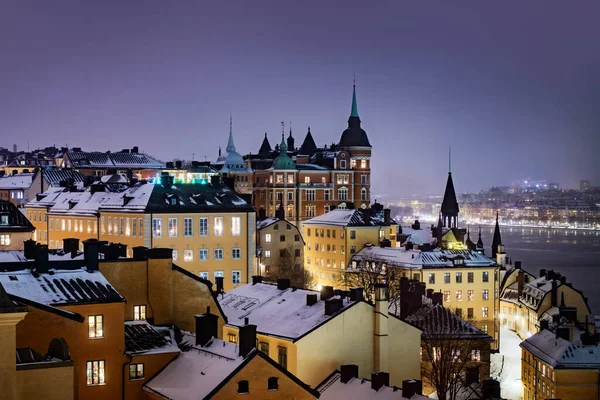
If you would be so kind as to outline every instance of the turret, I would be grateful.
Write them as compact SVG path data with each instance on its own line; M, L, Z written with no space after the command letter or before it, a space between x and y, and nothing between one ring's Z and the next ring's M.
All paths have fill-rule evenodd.
M499 246L501 246L502 245L501 236L499 225L499 212L497 211L494 234L491 248L492 252L492 258L496 258L498 252Z

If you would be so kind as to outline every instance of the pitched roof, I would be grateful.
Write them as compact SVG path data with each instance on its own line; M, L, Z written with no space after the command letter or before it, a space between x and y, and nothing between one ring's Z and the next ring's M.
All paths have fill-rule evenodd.
M444 215L458 215L459 209L455 191L451 172L449 172L447 182L443 199L441 207L441 213Z
M267 137L267 133L265 133L265 136L258 152L258 154L262 154L260 155L266 154L270 154L272 150L271 146Z
M147 210L159 212L194 212L202 210L211 211L249 211L253 210L253 206L240 197L236 192L224 184L211 182L204 184L178 184L167 187L158 184L154 186L152 193L148 202Z
M153 327L145 321L127 321L125 324L125 353L129 355L155 354L160 353L179 353L180 351L178 347L174 345Z
M316 388L320 395L319 399L324 400L336 400L340 399L349 400L362 400L366 399L385 400L425 400L430 399L426 396L415 394L409 399L404 397L400 388L385 386L381 387L378 391L373 390L371 386L371 381L367 379L352 378L346 383L342 383L341 378L341 373L336 370L320 384Z
M311 155L317 150L317 146L314 140L309 127L308 131L302 144L299 150L298 154L303 155Z
M522 341L520 346L549 365L556 369L564 368L567 369L596 369L600 368L600 348L596 345L583 345L581 341L571 342L556 336L554 332L545 329Z
M11 202L5 201L0 200L0 216L8 216L8 220L0 219L0 232L32 232L35 228L22 212L13 204Z
M42 170L43 177L46 182L52 186L58 187L62 181L72 179L75 184L85 182L86 177L78 171L70 169L56 168L51 169Z
M259 283L243 285L231 290L224 295L218 297L218 301L228 318L228 325L243 326L245 318L249 318L249 323L257 325L257 331L263 334L292 339L297 339L334 317L325 314L325 301L321 301L321 293L309 290L289 288L281 290L275 285ZM317 294L317 303L310 306L306 304L307 294ZM343 302L342 311L357 303L346 298Z
M65 155L71 163L66 165L75 168L96 168L125 169L129 168L152 169L163 169L166 165L162 162L142 153L120 152L113 153L93 152L86 152L69 150Z
M28 189L31 185L33 180L34 174L32 173L20 173L22 174L7 175L0 177L0 190L23 189Z
M367 211L360 209L349 210L347 209L336 209L327 213L304 222L305 225L326 225L351 227L366 226L386 226L384 219L384 210L378 212L374 210ZM392 219L390 219L391 224L397 223ZM367 220L367 216L369 216L368 222Z
M406 321L422 330L422 334L424 338L441 338L464 339L471 339L492 341L493 339L488 335L439 304L433 306L427 303L414 313L405 318Z
M91 272L82 269L73 271L69 270L57 270L35 276L29 269L11 272L0 272L0 283L14 300L20 301L20 299L47 306L53 306L120 302L125 300L109 283L99 271Z

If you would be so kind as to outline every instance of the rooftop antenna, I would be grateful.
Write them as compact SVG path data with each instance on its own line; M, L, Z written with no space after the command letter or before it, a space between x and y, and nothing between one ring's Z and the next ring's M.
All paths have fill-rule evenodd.
M290 121L289 128L290 126L289 130L290 138L292 134L292 121Z
M192 153L192 161L194 161L195 155L195 153Z
M449 146L449 173L451 173L451 146Z
M281 124L282 130L282 135L286 134L285 133L284 130L285 132L285 124L282 120Z

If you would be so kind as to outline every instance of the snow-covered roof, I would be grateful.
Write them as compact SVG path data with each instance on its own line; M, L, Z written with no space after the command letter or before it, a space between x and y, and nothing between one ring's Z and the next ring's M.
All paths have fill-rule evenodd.
M406 317L405 320L423 331L423 337L428 338L450 337L456 339L482 340L493 341L492 337L477 328L464 320L441 305L425 304L414 313Z
M239 327L244 325L245 318L249 318L249 323L257 326L258 333L291 339L297 339L333 317L325 314L325 301L320 300L320 293L308 290L290 288L281 290L275 285L258 283L240 286L228 292L223 296L218 297L219 303L228 319L228 324ZM307 294L316 294L318 301L311 306L307 305ZM346 298L343 302L343 310L356 303Z
M321 171L322 170L326 171L330 169L316 164L308 163L302 163L298 164L297 162L296 166L298 170L317 170Z
M409 398L403 396L402 389L395 387L383 386L377 392L372 388L370 380L357 378L352 378L346 383L342 383L341 378L341 373L338 370L316 388L320 393L319 400L337 400L341 399L348 400L362 400L366 399L385 400L426 400L429 398L423 395L415 394Z
M556 336L554 332L544 329L523 341L520 346L549 365L556 369L565 368L571 368L575 369L590 368L596 369L600 368L600 348L595 345L583 345L581 341L571 342Z
M171 342L170 338L165 337L152 326L145 321L140 320L130 321L125 322L125 353L129 355L142 355L164 353L180 353L179 348Z
M365 261L385 263L390 266L409 268L421 268L425 269L429 268L452 267L454 266L453 260L457 258L462 259L465 267L483 267L497 265L494 261L474 251L466 250L433 250L429 251L413 250L407 250L404 248L381 247L373 245L367 245L355 254L351 260L358 263Z
M85 269L73 270L53 270L49 273L45 273L35 276L30 269L10 272L0 272L0 283L9 295L43 305L50 306L70 305L75 304L106 303L124 301L123 297L114 289L99 271L89 272Z
M72 179L75 184L79 183L83 183L85 180L85 175L76 170L59 168L55 168L51 169L43 170L43 175L44 179L49 185L58 187L60 184L60 182Z
M227 342L214 338L206 347L196 346L194 337L186 335L183 340L192 347L188 350L183 352L157 375L144 385L144 390L149 391L171 400L199 400L205 398L243 363L244 359L238 355L238 346L233 343Z
M0 213L4 217L8 216L7 222L4 218L0 224L0 232L32 232L35 228L31 223L20 210L13 204L7 201L0 201Z
M341 209L337 209L308 220L303 223L305 225L319 225L342 226L366 226L365 219L368 214L369 218L369 226L378 226L385 225L384 215L384 211L367 210L369 211L354 209L355 210ZM397 223L391 218L390 223L393 224Z
M257 222L257 230L260 230L269 226L281 220L277 219L279 218L270 217L263 220Z
M0 190L23 189L28 189L31 185L33 180L34 174L32 173L23 173L21 174L11 175L7 175L0 177Z
M5 251L0 251L0 263L27 262L32 262L33 260L25 258L23 250L9 250ZM49 261L59 261L80 260L84 260L83 252L78 252L75 258L73 258L70 252L65 253L61 251L49 250Z
M431 229L414 229L410 227L402 227L402 234L406 236L406 239L402 242L410 242L414 244L420 245L429 244L433 243L434 239Z
M125 169L129 168L150 169L160 169L165 168L165 164L145 154L141 153L120 152L114 153L90 152L74 151L70 150L65 155L69 160L73 168L96 168Z

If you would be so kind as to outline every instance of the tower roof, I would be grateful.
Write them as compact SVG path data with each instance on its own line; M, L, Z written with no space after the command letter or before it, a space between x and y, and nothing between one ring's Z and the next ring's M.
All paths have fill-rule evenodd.
M479 231L478 240L476 246L477 249L483 249L484 245L481 236L481 227L479 227Z
M502 244L501 237L501 235L499 225L499 213L497 210L497 213L495 227L492 244L492 257L496 256L498 250L498 246Z
M459 208L453 183L451 172L449 172L446 186L442 204L441 209L442 215L458 216Z
M232 128L232 119L230 116L230 125L228 145L226 149L227 153L224 161L224 165L221 171L226 172L247 172L248 169L245 165L243 158L236 150L233 139Z
M356 88L353 84L353 93L351 113L348 123L348 127L342 134L339 144L340 148L351 147L371 147L367 134L361 127L361 122L358 114L356 96Z
M311 155L316 151L317 147L310 130L310 127L308 127L308 131L304 140L299 150L298 154L303 155Z
M260 148L258 152L258 154L267 154L271 153L272 149L268 139L267 137L267 133L265 131L265 135L262 143Z
M236 152L236 150L233 139L232 130L232 118L230 115L230 126L228 144L225 150L229 153Z
M275 170L290 169L296 169L295 162L291 159L287 153L288 148L285 139L284 134L282 134L282 139L281 143L279 147L280 152L278 156L274 160L273 166Z

